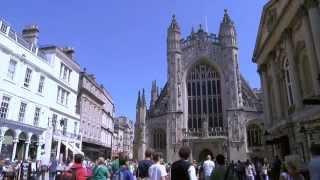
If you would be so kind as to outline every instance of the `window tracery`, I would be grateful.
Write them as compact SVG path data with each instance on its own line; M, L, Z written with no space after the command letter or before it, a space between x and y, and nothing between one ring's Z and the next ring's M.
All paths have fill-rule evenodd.
M194 131L199 131L203 128L202 125L204 120L207 120L209 129L217 127L223 127L222 111L221 96L221 84L220 77L217 71L207 64L202 63L196 65L192 68L188 74L187 79L188 106L188 126L189 130Z

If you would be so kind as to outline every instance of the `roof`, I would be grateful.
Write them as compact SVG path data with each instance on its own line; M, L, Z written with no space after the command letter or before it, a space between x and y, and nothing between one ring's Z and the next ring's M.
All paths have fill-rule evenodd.
M256 62L256 57L259 52L260 48L261 38L262 33L263 25L265 21L266 15L266 13L269 8L270 7L277 1L279 0L271 0L264 5L260 20L260 24L259 24L257 36L255 46L253 55L252 60L254 62Z

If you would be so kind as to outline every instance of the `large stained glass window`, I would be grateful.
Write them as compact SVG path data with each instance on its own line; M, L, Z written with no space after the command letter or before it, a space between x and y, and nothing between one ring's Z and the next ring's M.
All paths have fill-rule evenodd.
M194 131L201 131L205 119L208 123L209 131L214 128L219 127L223 127L222 105L221 102L221 84L220 77L217 71L212 67L206 64L202 63L203 64L198 64L191 68L188 74L187 79L188 108L188 126L189 130Z

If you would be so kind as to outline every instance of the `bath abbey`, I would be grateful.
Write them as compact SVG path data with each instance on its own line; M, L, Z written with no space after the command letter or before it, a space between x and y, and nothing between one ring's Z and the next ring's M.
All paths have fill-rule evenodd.
M188 145L192 150L192 159L203 160L208 153L214 156L218 154L223 154L231 160L244 160L248 158L254 153L259 153L259 149L252 151L248 150L249 145L261 144L262 115L261 91L252 89L240 73L236 28L226 9L217 34L208 32L201 26L197 29L192 29L190 35L185 38L181 37L181 31L177 18L173 16L167 32L167 81L160 91L155 81L152 82L150 105L146 104L145 91L139 92L136 107L136 115L134 149L134 158L143 160L144 152L147 148L152 148L157 151L162 152L166 160L170 162L178 159L178 151L181 146ZM249 127L254 130L249 131Z

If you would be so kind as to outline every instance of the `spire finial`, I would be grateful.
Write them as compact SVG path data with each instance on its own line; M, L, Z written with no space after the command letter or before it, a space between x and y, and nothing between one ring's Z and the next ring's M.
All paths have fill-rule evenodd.
M143 87L142 92L142 105L145 106L146 104L145 95L145 91Z
M140 90L138 92L137 105L137 107L140 107L141 103L141 99Z
M228 10L226 9L224 9L224 12L223 23L230 24L228 23L232 24L231 18L230 17L228 13Z
M178 31L179 33L180 29L179 26L177 22L175 14L173 14L172 17L171 23L169 29L169 30L174 31Z

